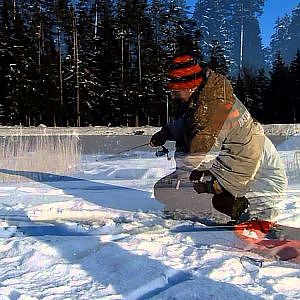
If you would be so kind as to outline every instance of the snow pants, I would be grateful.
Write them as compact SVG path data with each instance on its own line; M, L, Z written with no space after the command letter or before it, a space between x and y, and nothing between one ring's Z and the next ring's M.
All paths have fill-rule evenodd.
M165 211L168 213L173 213L183 218L192 219L211 219L215 217L213 209L220 213L229 217L228 222L232 217L233 211L237 209L241 221L245 221L254 218L272 221L278 214L278 209L274 203L283 201L285 184L281 186L276 186L273 184L266 189L266 183L264 179L258 180L255 184L256 191L251 190L245 197L237 198L233 197L230 193L225 190L220 194L216 195L205 193L198 194L193 188L193 184L189 179L189 173L177 170L171 174L159 180L154 187L154 195L156 199L165 205ZM221 218L219 214L216 219L226 221ZM245 198L248 206L247 211L245 205Z
M194 189L193 184L189 179L189 174L176 171L171 174L159 180L154 187L154 194L155 198L164 204L166 214L174 216L177 218L202 220L204 223L208 220L216 219L220 222L225 222L229 221L238 209L238 215L241 215L247 206L247 201L245 197L242 197L244 202L239 202L242 198L235 199L231 194L224 190L223 193L216 195L217 194L202 193L198 194ZM216 212L223 213L223 218L219 213L219 216Z

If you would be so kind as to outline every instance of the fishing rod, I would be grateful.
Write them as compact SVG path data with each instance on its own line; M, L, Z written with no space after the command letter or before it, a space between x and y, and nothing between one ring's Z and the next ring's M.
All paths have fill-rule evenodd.
M161 148L163 149L159 150L157 148L156 152L156 156L159 157L161 157L165 155L167 155L167 160L171 160L171 157L169 157L169 151L166 147L162 145ZM130 148L122 151L116 154L117 155L122 154L122 153L130 151L135 149L149 145L150 144L149 142L147 143Z
M157 157L161 157L165 155L167 156L167 160L171 160L171 157L169 155L169 151L165 146L161 146L161 150L157 149L155 154ZM143 144L129 148L125 150L123 150L119 152L114 155L109 157L109 158L116 157L119 155L133 150L136 149L146 146L150 145L149 141L148 143Z
M169 151L166 147L162 145L161 148L163 149L159 150L157 148L156 152L156 156L159 157L166 155L167 155L167 159L170 160L172 159L169 156ZM130 148L117 153L115 154L117 155L130 151L134 150L135 149L140 148L151 144L149 142L147 143Z
M121 152L116 153L116 155L119 155L126 152L131 151L135 149L143 147L149 145L149 142L147 142L147 143L133 147L125 150L119 151Z

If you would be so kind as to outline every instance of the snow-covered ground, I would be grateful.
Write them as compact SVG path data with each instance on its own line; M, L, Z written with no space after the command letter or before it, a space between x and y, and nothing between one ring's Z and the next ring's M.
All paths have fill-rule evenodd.
M17 135L30 136L47 134L52 135L64 135L75 134L80 136L93 135L133 135L138 134L151 135L160 129L162 127L147 126L133 127L119 126L121 127L98 126L76 127L48 127L42 124L38 125L40 126L34 127L12 126L0 126L0 136L6 136ZM300 124L269 124L267 125L263 125L266 135L288 136L300 134Z
M173 170L175 166L174 160L169 161L164 157L156 158L152 152L132 152L125 155L95 155L85 156L77 173L69 176L59 176L52 174L42 174L43 182L28 181L0 185L0 299L223 299L300 299L300 264L272 261L241 249L240 241L230 232L171 232L169 228L189 222L162 219L161 215L162 205L152 197L153 186L156 181ZM300 199L300 184L297 180L296 174L291 171L291 181L280 222L299 227ZM285 157L286 163L295 168L295 152L286 151L281 153ZM0 170L4 173L16 174L28 178L36 178L34 173ZM250 258L258 258L264 260L261 268Z

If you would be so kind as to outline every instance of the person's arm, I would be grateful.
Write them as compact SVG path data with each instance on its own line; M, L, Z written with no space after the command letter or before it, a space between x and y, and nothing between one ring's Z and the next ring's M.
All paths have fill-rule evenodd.
M184 137L184 117L180 117L180 118L167 124L166 126L170 132L170 140L174 141L178 141L183 139Z
M162 127L160 131L156 132L152 137L150 141L150 146L155 147L161 146L165 144L167 140L173 141L177 141L183 138L184 134L183 125L183 119L182 117L178 119L169 123Z
M227 134L227 130L224 130L224 123L231 117L232 109L234 102L232 87L229 81L223 76L212 71L203 89L200 93L197 108L193 111L192 109L187 118L188 123L186 133L188 137L189 147L190 154L186 158L185 164L191 168L200 169L200 170L205 169L213 157L210 158L206 155L215 151L219 151L222 143Z
M234 116L234 118L239 117L234 115L239 111L233 111L232 109L235 102L232 86L229 81L225 76L212 72L203 90L200 94L199 105L197 109L193 111L189 121L191 129L189 131L191 132L190 145L190 153L201 153L204 155L210 151L213 146L221 142L226 137L227 131L223 125L229 121Z

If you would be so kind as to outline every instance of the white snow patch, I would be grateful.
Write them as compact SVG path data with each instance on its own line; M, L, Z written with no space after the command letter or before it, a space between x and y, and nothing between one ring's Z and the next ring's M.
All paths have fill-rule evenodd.
M167 229L175 225L190 224L185 222L162 219L155 201L151 196L155 182L162 177L172 172L175 166L174 160L168 161L164 158L153 158L153 153L136 153L121 158L103 155L95 157L91 157L82 164L82 171L66 181L43 183L21 183L8 186L0 185L0 212L2 220L0 226L0 299L181 299L280 299L300 299L300 269L298 264L269 261L258 255L241 249L242 243L232 232L211 231L201 232L172 233ZM279 219L284 223L298 226L300 211L300 182L292 182L287 192L288 197L282 207L282 213ZM53 225L62 226L66 232L75 233L75 236L47 235L47 231L40 235L34 236L23 235L18 226L40 226L41 230ZM251 262L251 258L263 259L263 266L259 267ZM241 257L251 257L243 263Z

